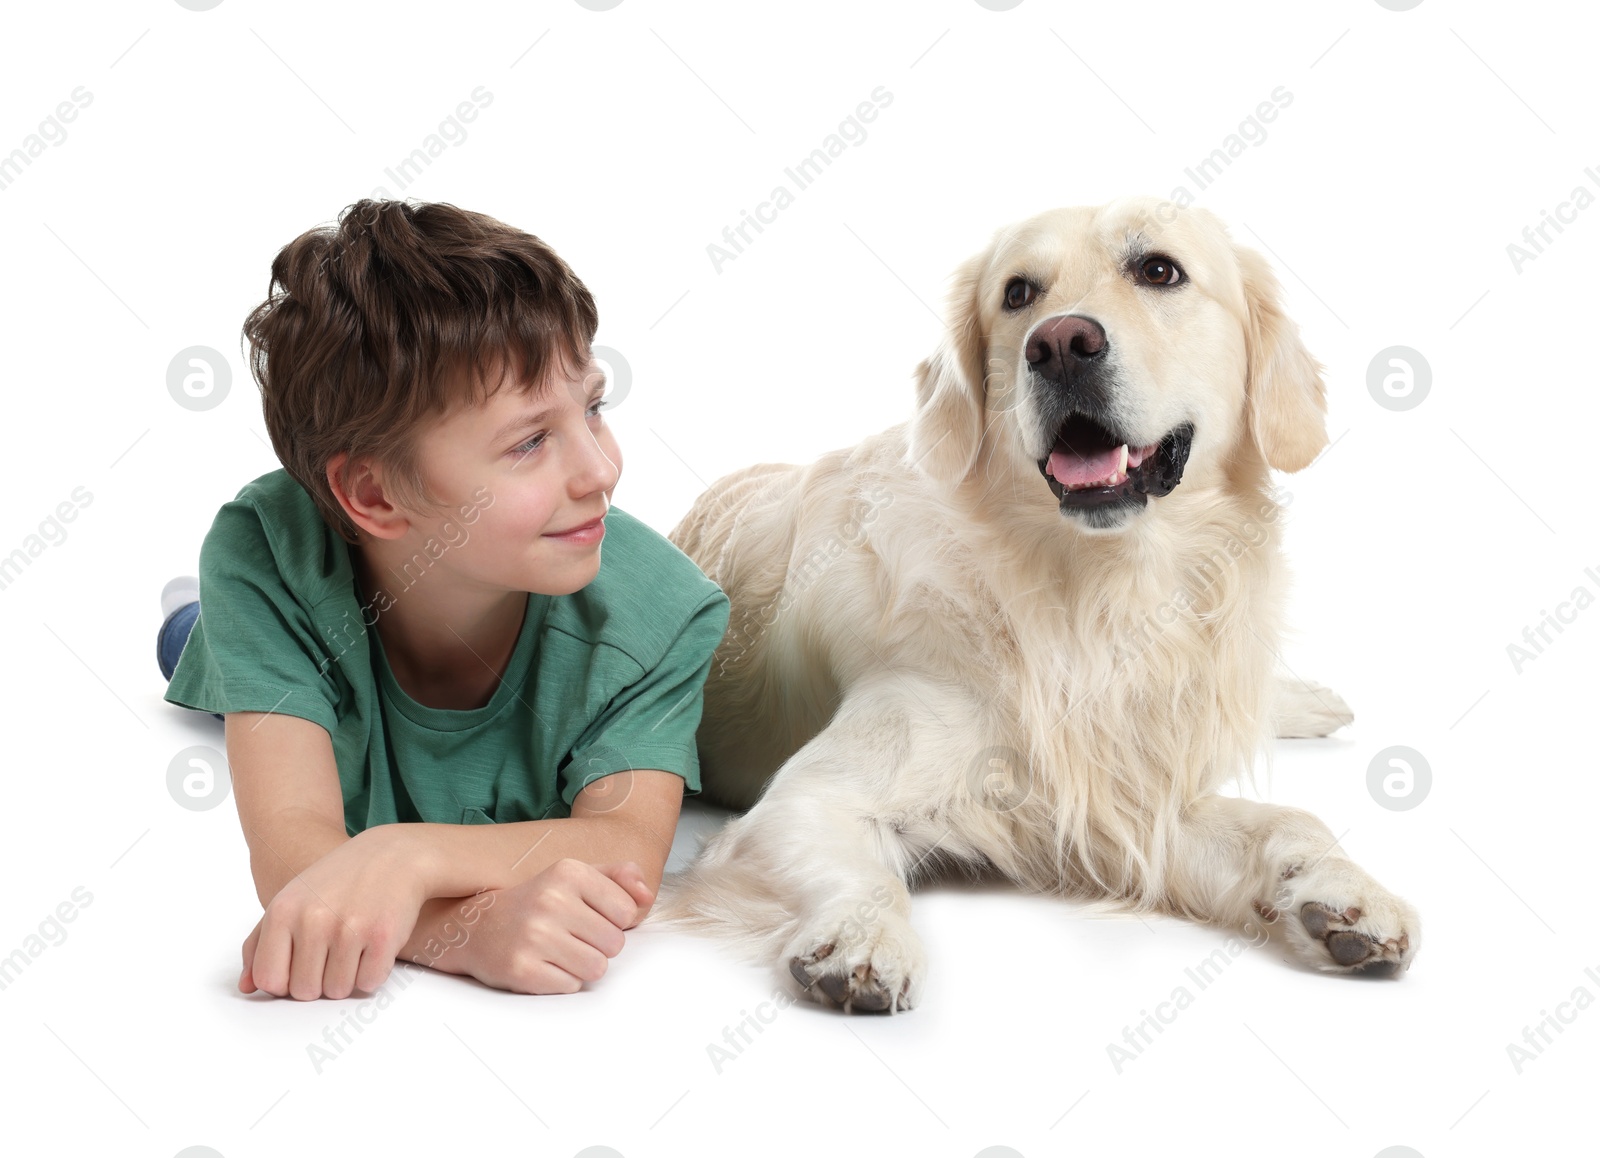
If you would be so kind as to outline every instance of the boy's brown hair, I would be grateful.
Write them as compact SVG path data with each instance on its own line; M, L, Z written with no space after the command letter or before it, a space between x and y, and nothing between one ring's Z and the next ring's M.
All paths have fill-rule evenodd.
M325 466L340 451L382 463L395 500L414 509L437 509L415 460L417 428L426 418L485 400L509 366L521 391L543 391L556 358L568 374L586 365L599 320L590 292L560 257L540 239L483 214L440 203L364 199L345 208L336 225L310 229L280 250L272 264L268 298L250 312L243 329L272 445L284 467L313 497L326 522L351 544L358 541L355 527L329 489Z

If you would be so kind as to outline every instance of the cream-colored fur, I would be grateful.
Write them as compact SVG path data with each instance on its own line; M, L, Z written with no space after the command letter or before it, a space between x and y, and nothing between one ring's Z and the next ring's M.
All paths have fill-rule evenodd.
M1261 256L1234 243L1212 213L1130 198L1104 207L1054 210L1006 229L957 271L944 343L918 367L911 420L805 465L759 464L721 478L701 497L670 536L732 599L731 624L712 664L698 737L705 799L741 810L682 873L668 878L650 920L724 934L750 958L772 962L792 990L847 1009L906 1009L917 1003L927 966L910 921L910 887L936 865L991 866L1023 887L1238 927L1263 920L1301 961L1330 971L1409 961L1421 943L1417 913L1350 862L1325 825L1306 812L1219 795L1278 735L1323 735L1352 718L1332 691L1275 673L1285 581L1271 468L1301 470L1326 444L1322 371L1278 306L1278 284ZM1181 484L1110 530L1061 512L1036 463L1047 451L1024 342L1041 320L1067 313L1098 319L1116 355L1116 409L1142 445L1188 419L1196 429ZM1130 252L1171 256L1191 279L1176 290L1141 285L1126 270ZM1042 283L1038 300L1025 311L1003 309L1006 281L1024 271Z

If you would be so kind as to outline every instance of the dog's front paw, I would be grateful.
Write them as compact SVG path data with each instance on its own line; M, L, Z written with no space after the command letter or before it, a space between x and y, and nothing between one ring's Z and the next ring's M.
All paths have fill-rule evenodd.
M1420 948L1421 918L1410 904L1388 892L1355 864L1347 861L1322 861L1301 876L1297 866L1287 869L1275 916L1282 920L1287 940L1300 961L1325 971L1356 972L1379 966L1400 970L1408 968Z
M897 914L880 911L866 927L852 920L834 924L826 935L809 934L797 937L786 955L788 973L805 994L820 1003L847 1011L894 1012L911 1009L919 997L925 969L925 952L915 932Z

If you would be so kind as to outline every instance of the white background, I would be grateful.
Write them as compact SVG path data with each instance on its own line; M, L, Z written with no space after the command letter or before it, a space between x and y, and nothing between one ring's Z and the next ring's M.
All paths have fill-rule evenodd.
M153 1L24 7L6 18L0 152L18 147L80 85L93 100L0 194L7 437L0 556L20 546L78 486L93 502L0 596L10 728L0 956L21 949L77 887L93 899L0 993L5 1151L171 1155L200 1144L230 1158L286 1153L795 1154L1293 1153L1366 1156L1403 1144L1428 1157L1569 1149L1552 1139L1589 1124L1600 1009L1585 1009L1519 1074L1506 1048L1580 986L1600 1000L1600 936L1589 926L1596 785L1592 726L1600 611L1587 609L1518 673L1506 648L1581 586L1600 594L1594 518L1596 209L1581 209L1519 272L1506 248L1583 186L1600 195L1590 25L1560 4L1116 5L1025 2L1002 13L962 0L892 6L623 3L605 13L558 1L421 7L228 0L206 13ZM1424 913L1424 951L1398 982L1319 977L1251 948L1119 1075L1105 1050L1228 935L1173 921L1097 920L1002 887L937 888L915 903L933 965L924 1005L893 1019L789 1008L718 1074L706 1048L773 991L770 975L691 935L638 931L603 981L569 998L520 997L423 971L319 1075L305 1049L361 1001L297 1003L236 994L240 944L260 914L231 797L209 812L180 808L166 789L168 763L190 744L221 746L220 723L164 704L153 644L161 584L189 571L217 506L275 466L238 338L279 246L375 190L480 209L549 240L586 281L635 380L613 420L626 462L615 501L665 534L709 481L750 461L806 461L908 416L912 368L936 343L946 276L1000 225L1041 210L1185 188L1273 261L1309 347L1328 366L1330 451L1288 486L1296 633L1284 661L1345 695L1358 720L1333 740L1277 744L1269 797L1318 811L1352 855ZM867 133L720 273L705 251L880 85L894 96ZM1395 743L1423 753L1434 777L1428 798L1407 812L1382 808L1367 790L1368 762ZM225 354L233 386L214 410L187 411L166 390L168 362L194 344ZM1414 410L1389 411L1367 392L1368 362L1397 343L1426 357L1433 388ZM403 191L386 174L480 85L493 97L466 134ZM1187 174L1281 85L1294 99L1206 189ZM721 817L690 804L680 845Z

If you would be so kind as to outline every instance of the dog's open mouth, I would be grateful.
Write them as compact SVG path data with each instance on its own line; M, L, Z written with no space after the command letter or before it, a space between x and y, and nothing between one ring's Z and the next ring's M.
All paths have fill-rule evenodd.
M1040 469L1063 510L1128 502L1142 506L1149 497L1161 497L1171 492L1181 480L1191 446L1194 429L1192 423L1181 424L1156 443L1144 446L1130 446L1126 441L1086 415L1074 413L1058 430L1053 448L1045 458L1039 460Z

